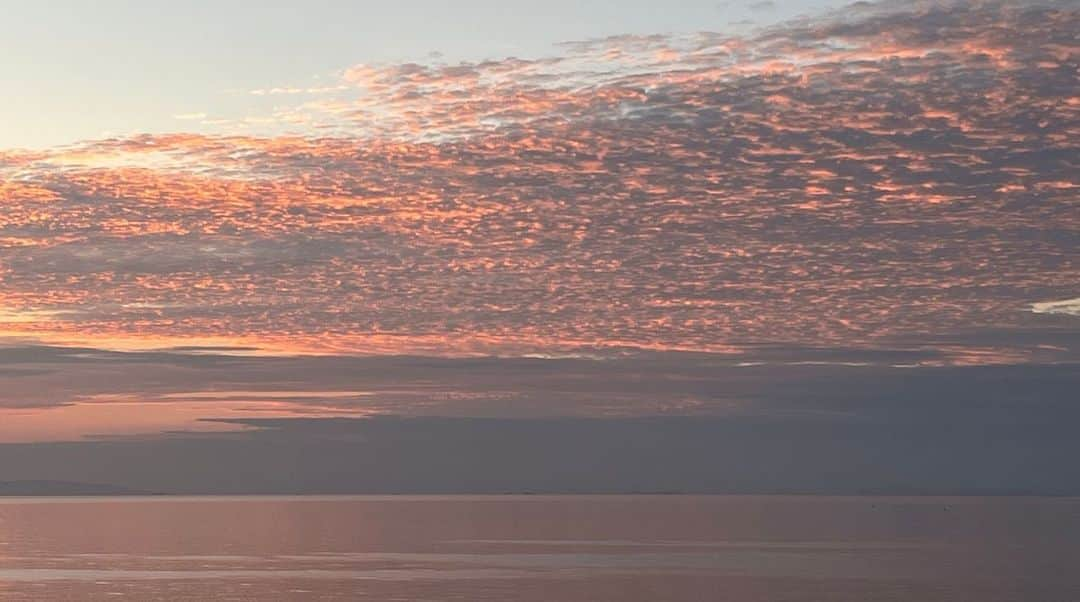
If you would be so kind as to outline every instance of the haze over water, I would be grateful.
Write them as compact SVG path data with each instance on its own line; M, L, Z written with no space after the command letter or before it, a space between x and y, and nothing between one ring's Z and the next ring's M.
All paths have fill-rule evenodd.
M0 600L466 600L479 602L505 600L646 602L672 600L755 602L764 601L1063 601L1080 599L1080 500L1067 498L914 498L754 496L440 496L390 497L120 498L13 498L0 503Z

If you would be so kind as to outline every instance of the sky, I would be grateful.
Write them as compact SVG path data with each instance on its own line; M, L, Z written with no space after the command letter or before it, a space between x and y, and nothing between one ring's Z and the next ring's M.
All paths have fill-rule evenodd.
M334 85L341 72L359 63L384 64L429 60L436 55L449 62L547 56L559 43L616 35L712 30L743 31L839 4L836 0L800 0L782 3L690 0L660 3L645 0L539 1L500 2L493 0L408 0L400 2L201 0L181 3L160 1L108 0L91 4L70 0L42 4L5 0L0 51L6 58L0 79L6 90L19 90L0 99L0 145L9 148L40 148L111 136L195 130L212 134L217 128L177 117L206 113L209 120L259 118L280 104L280 100L252 98L250 90ZM261 131L258 122L236 126L243 132Z
M1080 478L1065 459L1079 449L1061 425L1074 422L1080 348L1080 89L1077 2L807 2L399 2L380 7L351 2L276 3L10 3L0 39L4 94L0 104L0 431L0 480L83 480L157 491L210 492L588 490L590 474L613 474L597 490L1079 492ZM547 450L564 440L593 472L566 472ZM445 449L471 460L456 484L437 477ZM215 448L230 459L215 466L203 451ZM339 460L367 454L382 460L354 465Z

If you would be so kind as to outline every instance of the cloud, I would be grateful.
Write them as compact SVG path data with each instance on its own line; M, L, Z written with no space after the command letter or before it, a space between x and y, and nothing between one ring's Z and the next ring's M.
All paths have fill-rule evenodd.
M601 493L624 492L1002 495L1076 495L1080 488L1070 464L1080 447L1072 428L1078 417L1074 403L1042 407L1039 414L1026 408L974 404L969 415L910 414L907 420L859 420L814 416L781 419L754 417L666 417L599 419L566 418L521 420L473 418L277 419L236 419L227 425L249 427L244 431L218 434L177 433L152 439L121 437L74 443L0 445L0 480L44 479L111 483L145 491L194 494L307 493Z
M758 346L733 355L653 352L591 358L448 358L409 356L266 356L244 348L198 347L129 352L23 344L0 348L0 442L76 440L94 436L153 436L169 431L229 430L236 420L277 418L374 416L530 418L575 417L629 417L651 415L753 417L779 419L905 420L908 412L945 416L971 405L1028 403L1055 404L1071 401L1076 382L1077 336L1061 333L1054 339L1035 332L995 337L961 335L889 349L794 348L782 345ZM1017 347L1025 349L1023 360L1040 362L1014 366Z
M1031 311L1040 314L1058 314L1072 316L1080 316L1080 298L1055 301L1051 301L1035 303L1031 305Z
M253 347L268 353L602 356L653 350L739 355L748 363L763 346L888 351L897 337L932 350L942 364L1052 362L1059 356L1029 341L945 345L942 332L1006 328L1052 339L1060 323L1026 309L1033 300L1074 296L1077 217L1079 92L1073 38L1079 16L1072 5L957 4L876 6L822 20L801 21L745 39L716 34L621 36L564 45L556 56L474 62L356 66L333 85L265 116L271 128L296 119L299 135L149 135L98 141L39 154L1 154L3 315L36 318L4 321L4 333L59 345L136 349L199 345Z

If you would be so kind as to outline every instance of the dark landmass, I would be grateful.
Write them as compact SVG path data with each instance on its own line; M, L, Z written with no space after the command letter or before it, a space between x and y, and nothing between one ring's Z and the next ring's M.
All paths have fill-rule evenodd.
M134 490L116 485L57 481L21 480L23 481L0 481L0 496L109 496L132 495L149 495L149 492Z

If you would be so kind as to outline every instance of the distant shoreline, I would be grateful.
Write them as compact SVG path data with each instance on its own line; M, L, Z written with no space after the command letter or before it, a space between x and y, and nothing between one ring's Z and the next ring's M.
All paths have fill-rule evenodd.
M616 497L641 498L709 497L752 498L780 498L835 499L840 498L863 499L957 499L1016 498L1069 499L1080 498L1080 494L1062 493L897 493L796 493L770 492L766 493L652 492L549 492L537 493L515 492L493 493L471 492L393 493L275 493L271 492L255 493L175 493L130 491L112 492L23 492L1 491L0 500L37 499L143 499L168 500L199 499L300 499L320 500L370 498L405 499L428 499L449 498L472 499L532 499L541 500L547 498L612 498Z

